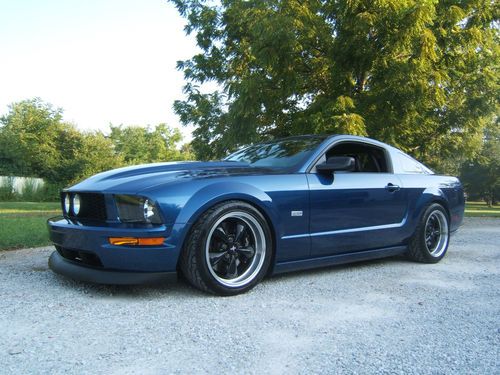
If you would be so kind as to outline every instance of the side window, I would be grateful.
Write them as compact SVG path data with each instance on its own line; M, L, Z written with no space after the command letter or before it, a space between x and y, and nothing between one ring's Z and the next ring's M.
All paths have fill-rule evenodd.
M432 174L433 172L422 164L409 156L405 154L401 153L399 153L399 155L400 167L403 173L414 174Z
M326 152L324 161L330 157L335 156L349 156L354 158L356 167L354 172L385 173L389 173L389 165L385 150L381 148L367 144L355 142L343 142L334 146Z

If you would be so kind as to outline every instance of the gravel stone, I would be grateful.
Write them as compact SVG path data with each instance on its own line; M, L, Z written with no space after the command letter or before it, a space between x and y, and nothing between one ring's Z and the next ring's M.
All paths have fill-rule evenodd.
M0 252L0 373L5 374L184 374L188 373L231 374L462 374L500 374L500 219L470 218L452 239L448 253L440 263L433 265L413 263L399 257L288 274L266 279L249 293L232 297L214 297L195 290L183 282L145 286L104 286L75 282L56 275L47 268L51 247Z

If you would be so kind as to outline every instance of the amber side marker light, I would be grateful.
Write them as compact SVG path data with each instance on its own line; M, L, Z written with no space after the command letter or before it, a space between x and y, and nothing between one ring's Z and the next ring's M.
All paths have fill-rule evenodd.
M144 246L155 246L162 245L165 239L164 237L143 238L127 237L111 237L108 239L110 244L115 245L121 245Z

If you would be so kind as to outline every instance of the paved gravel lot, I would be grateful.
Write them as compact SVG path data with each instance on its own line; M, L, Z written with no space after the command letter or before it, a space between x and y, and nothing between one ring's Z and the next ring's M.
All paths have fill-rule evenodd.
M500 373L499 357L500 339L500 219L469 219L452 240L448 255L438 265L422 265L395 258L292 274L270 278L245 295L224 298L205 295L182 283L136 287L107 287L73 282L57 276L48 270L46 262L52 248L0 252L0 374L95 374L244 373L307 374L314 373L489 374Z

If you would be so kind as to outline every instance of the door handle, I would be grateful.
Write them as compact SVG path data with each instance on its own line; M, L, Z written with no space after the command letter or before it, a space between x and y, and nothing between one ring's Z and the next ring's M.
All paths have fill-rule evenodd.
M398 191L400 190L400 186L399 185L391 184L393 183L388 183L385 187L385 189L389 191L389 192L393 192Z

